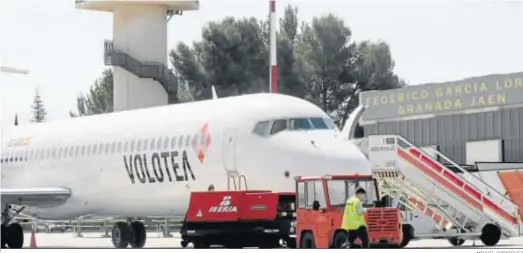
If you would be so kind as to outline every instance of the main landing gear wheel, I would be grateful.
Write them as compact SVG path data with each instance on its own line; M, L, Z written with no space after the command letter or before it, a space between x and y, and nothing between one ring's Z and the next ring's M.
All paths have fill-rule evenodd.
M115 223L112 230L112 239L113 245L117 248L126 248L129 244L132 238L132 235L131 230L128 224L120 221Z
M133 240L130 243L131 247L134 248L141 248L145 245L146 239L146 231L145 227L143 223L139 221L132 221L130 225L130 229L132 233Z
M19 249L23 247L24 239L23 229L21 225L17 223L13 223L11 224L6 226L2 225L2 247L4 247L4 239L5 237L5 242L9 248L14 249ZM5 232L5 236L4 238L4 234Z
M498 243L501 238L502 233L500 227L496 225L492 224L487 224L483 227L482 232L480 238L484 245L489 246L494 246Z
M6 243L7 233L6 229L7 230L6 226L3 224L2 223L0 231L1 233L0 237L1 241L1 249L6 248Z

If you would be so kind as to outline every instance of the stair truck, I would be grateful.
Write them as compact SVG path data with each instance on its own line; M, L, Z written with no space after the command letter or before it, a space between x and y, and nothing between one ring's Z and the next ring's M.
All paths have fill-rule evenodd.
M227 248L258 247L263 248L275 248L280 246L280 240L290 248L295 248L295 241L293 224L295 220L295 203L296 197L294 192L276 192L261 190L230 190L224 191L191 192L189 206L180 232L182 239L181 243L182 247L187 247L190 242L197 248L208 248L212 245L223 246Z
M346 200L353 195L359 186L367 190L367 200L364 204L365 211L370 247L405 247L413 236L408 224L401 225L401 214L399 208L384 207L385 201L380 199L377 182L371 175L331 175L312 177L296 177L297 201L296 241L298 248L340 248L346 242L347 234L341 227L342 219ZM358 238L354 244L362 244Z

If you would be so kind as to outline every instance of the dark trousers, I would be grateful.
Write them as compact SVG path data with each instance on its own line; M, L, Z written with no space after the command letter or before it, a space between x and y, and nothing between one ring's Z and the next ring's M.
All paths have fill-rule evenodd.
M353 246L356 239L358 238L360 239L362 243L361 247L364 248L369 248L369 241L368 234L366 226L361 226L356 230L348 230L348 242L351 248Z

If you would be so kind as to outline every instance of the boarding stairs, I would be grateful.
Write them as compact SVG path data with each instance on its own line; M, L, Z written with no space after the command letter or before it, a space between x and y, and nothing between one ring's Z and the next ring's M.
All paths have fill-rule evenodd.
M510 237L519 235L519 227L518 206L502 194L480 179L467 171L446 156L435 150L438 158L458 169L460 173L455 173L430 155L400 136L396 135L377 135L354 141L368 157L374 174L378 180L381 192L392 195L396 195L395 199L405 198L410 206L434 217L440 217L439 221L440 231L429 235L416 234L416 237L442 237L479 238L483 239L500 232L500 236Z

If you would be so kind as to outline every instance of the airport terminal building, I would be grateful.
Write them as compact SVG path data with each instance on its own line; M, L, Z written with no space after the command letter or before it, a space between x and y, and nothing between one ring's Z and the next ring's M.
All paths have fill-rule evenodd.
M460 165L473 165L477 162L508 163L523 163L523 72L518 73L493 75L470 78L463 80L450 82L408 86L404 88L384 91L368 91L360 93L360 103L367 106L359 121L364 136L380 134L398 134L404 137L419 147L433 147Z

